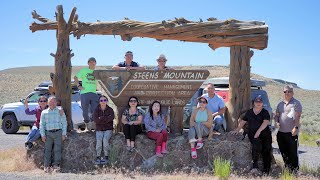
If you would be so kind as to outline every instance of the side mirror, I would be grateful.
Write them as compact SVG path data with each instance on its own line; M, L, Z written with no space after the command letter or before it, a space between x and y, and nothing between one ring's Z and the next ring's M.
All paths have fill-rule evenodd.
M21 99L20 98L20 102L24 103L25 102L25 98Z

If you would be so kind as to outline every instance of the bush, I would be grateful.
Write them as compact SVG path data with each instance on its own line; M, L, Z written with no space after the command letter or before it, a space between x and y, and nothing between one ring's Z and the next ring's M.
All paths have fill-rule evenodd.
M281 178L280 176L281 180L293 180L294 178L293 179L294 175L286 168L284 169L283 170L281 174Z
M219 177L219 179L228 179L229 175L230 177L231 169L231 162L229 160L225 160L219 157L215 159L214 160L213 164L214 166L214 170L213 168L214 174L214 175Z

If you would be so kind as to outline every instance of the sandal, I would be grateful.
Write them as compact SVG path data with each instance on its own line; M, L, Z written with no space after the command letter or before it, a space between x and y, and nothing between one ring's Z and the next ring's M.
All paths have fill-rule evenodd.
M198 158L197 157L197 152L195 151L191 151L191 157L194 159Z
M197 149L201 149L203 146L204 145L202 141L200 142L198 142L196 148Z

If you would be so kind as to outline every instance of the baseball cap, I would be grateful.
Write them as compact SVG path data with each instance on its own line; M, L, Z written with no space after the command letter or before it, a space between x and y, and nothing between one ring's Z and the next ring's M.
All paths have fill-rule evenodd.
M285 85L283 89L285 91L293 91L293 87L289 85Z
M92 61L96 62L96 59L94 57L90 57L88 60L88 64L91 60Z
M254 100L256 102L261 102L259 101L263 102L262 97L263 96L259 95L255 97Z

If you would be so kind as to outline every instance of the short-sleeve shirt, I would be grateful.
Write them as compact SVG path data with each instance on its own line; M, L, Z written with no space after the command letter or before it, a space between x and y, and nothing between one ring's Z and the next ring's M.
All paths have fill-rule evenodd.
M295 112L302 112L302 106L300 102L294 98L292 97L290 101L287 103L283 101L279 102L279 103L277 106L276 113L279 113L280 115L279 120L280 126L279 131L282 132L291 132L295 125L295 117L288 117L288 115L290 112L294 114L295 114ZM291 112L292 110L293 112Z
M129 67L127 66L132 67L139 67L140 66L139 63L138 63L134 61L132 61L130 65L127 65L125 61L121 62L117 64L119 67Z
M254 132L254 133L259 129L262 124L264 120L269 120L270 122L270 116L269 112L265 109L264 108L256 115L253 110L253 109L248 110L245 115L243 119L245 121L247 121L248 125L249 132ZM264 129L265 130L269 128Z
M143 116L144 114L144 112L140 109L136 109L138 110L134 113L136 114L131 114L129 113L129 109L125 109L122 115L126 116L126 120L129 122L138 120L138 116Z
M76 77L82 80L82 86L85 89L81 90L81 94L90 93L88 92L96 93L97 82L93 73L95 71L88 68L82 68L76 75Z
M212 113L216 113L217 112L221 109L225 107L225 104L223 100L219 95L215 94L213 98L210 98L208 94L203 94L202 97L206 98L208 102L207 106L206 106Z

